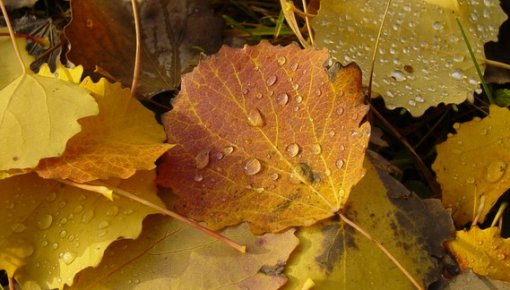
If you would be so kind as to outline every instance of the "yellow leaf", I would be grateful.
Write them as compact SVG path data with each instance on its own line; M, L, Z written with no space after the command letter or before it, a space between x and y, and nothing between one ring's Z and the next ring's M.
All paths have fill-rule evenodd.
M0 148L2 148L0 156L0 171L29 168L35 167L41 158L59 156L64 152L67 141L82 129L76 119L97 114L98 110L96 103L86 90L74 84L56 79L39 76L33 73L27 67L27 74L22 74L9 38L0 37L0 52L2 56L0 60L0 73L2 77L0 81L0 137ZM30 64L29 57L24 48L25 44L24 40L18 38L17 43L22 53L26 65Z
M163 129L156 121L152 112L143 107L137 100L131 98L130 91L124 88L118 83L113 84L103 79L94 84L90 78L86 78L80 85L90 91L98 103L100 110L99 115L81 120L83 130L70 140L63 156L41 160L36 170L39 175L45 178L57 178L68 179L78 182L86 182L97 179L107 179L112 177L127 178L131 176L138 170L149 170L155 168L155 160L173 145L161 143L166 139ZM75 81L79 81L75 74L66 74L57 69L58 77ZM47 68L42 73L48 74Z
M124 240L114 243L105 253L105 257L97 268L89 268L78 274L73 289L194 289L244 289L259 290L277 289L286 282L286 278L281 275L286 261L298 242L293 229L277 234L266 234L262 236L253 236L247 224L224 230L222 234L248 247L247 253L241 253L231 248L222 242L178 221L161 216L150 216L144 223L144 229L138 240Z
M462 269L471 268L475 273L495 279L499 280L510 281L510 239L505 239L501 237L500 229L497 227L492 227L485 229L480 229L475 225L468 231L458 231L456 239L452 241L447 242L446 245L451 252L455 255L457 261Z
M443 203L445 207L452 208L452 215L457 225L462 226L472 220L474 207L478 208L483 199L484 206L479 219L483 222L487 213L496 202L499 197L510 187L510 171L506 169L510 163L510 132L508 128L508 121L510 117L510 111L506 108L500 108L496 106L490 106L490 115L483 119L476 118L469 122L453 125L458 133L450 136L444 143L437 146L438 155L432 167L437 174L437 178L443 190Z
M86 191L51 180L45 180L32 173L0 180L0 197L3 209L0 213L0 227L3 232L0 238L0 269L5 269L10 277L14 277L21 285L24 290L27 285L37 285L43 289L54 288L61 288L66 284L72 284L74 275L86 267L93 267L98 265L107 246L119 238L135 238L141 233L141 221L146 215L156 212L138 203L122 198L112 202L94 192ZM118 187L136 194L145 199L162 206L153 183L154 171L141 171L128 180L109 180L108 185Z
M388 174L376 169L366 159L365 164L367 171L365 177L354 187L346 205L344 214L382 244L420 284L425 286L431 283L440 270L435 261L435 257L443 255L442 242L454 234L449 214L442 208L438 200L423 200L411 193ZM288 264L286 271L289 281L285 289L302 289L314 283L314 289L401 289L406 290L415 288L410 281L376 245L344 222L336 220L328 220L309 227L301 228L298 233L300 244Z
M413 0L395 0L391 2L378 47L378 53L374 68L373 91L382 95L388 108L404 107L414 116L422 115L429 107L444 103L461 103L479 87L479 79L456 21L457 17L466 31L478 62L483 65L484 52L483 44L491 40L497 40L498 27L507 17L497 1ZM334 58L345 64L355 62L363 69L364 84L368 83L373 50L387 1L377 0L322 0L318 15L312 22L318 46L328 48Z

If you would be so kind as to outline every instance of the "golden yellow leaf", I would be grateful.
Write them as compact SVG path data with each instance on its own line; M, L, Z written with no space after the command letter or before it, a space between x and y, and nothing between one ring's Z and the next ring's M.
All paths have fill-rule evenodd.
M98 110L96 103L86 90L72 83L52 78L43 77L32 73L28 67L30 58L24 49L26 42L22 39L17 39L17 44L22 53L27 69L27 73L23 75L8 37L0 37L0 72L2 76L0 82L0 137L0 148L2 148L0 156L0 171L29 168L35 167L41 158L59 156L64 152L67 141L81 129L78 119L97 114Z
M162 216L151 216L145 221L142 233L137 240L124 240L116 242L107 249L104 259L98 267L87 269L77 275L76 282L71 289L191 289L241 289L262 290L277 289L285 283L287 279L281 275L286 261L298 242L293 229L277 234L266 234L262 236L253 236L247 224L224 230L222 234L248 247L247 253L240 253L220 241L182 223Z
M475 273L495 279L499 280L510 281L510 239L505 239L501 237L501 233L499 227L492 227L485 229L480 229L475 225L468 231L461 230L457 232L457 236L455 240L446 243L447 247L454 255L461 268L471 268Z
M0 198L3 209L0 213L0 227L3 233L0 237L0 269L5 269L10 277L14 277L23 289L31 285L37 285L43 289L61 288L72 283L74 275L86 267L98 265L107 246L119 238L135 238L141 233L141 221L146 215L156 212L138 203L122 198L113 202L94 192L85 191L50 180L45 180L32 173L0 180ZM158 205L162 205L156 194L156 189L153 183L154 171L142 171L127 180L111 180L105 183L131 192Z
M483 64L484 53L483 46L486 41L497 40L498 27L507 17L499 5L499 1L411 0L395 0L391 2L378 47L378 53L374 69L373 90L383 96L387 108L405 107L413 116L422 115L429 107L444 103L461 103L479 87L479 79L456 21L458 17L467 34L479 63ZM356 62L363 70L364 83L368 82L373 50L386 5L387 0L323 0L318 15L312 22L315 32L317 46L326 47L337 60L344 63Z
M479 220L484 221L486 215L499 198L510 186L510 171L506 169L510 163L510 131L507 126L510 118L510 111L506 108L500 108L496 106L491 106L489 115L483 119L476 118L466 123L453 125L458 134L449 136L445 142L437 146L438 156L432 166L437 175L437 179L441 185L443 192L443 204L448 208L452 208L452 215L457 225L462 226L471 221L474 215L473 208L477 209L483 200L483 208Z
M435 258L443 255L442 242L453 236L453 227L450 216L442 207L439 200L422 200L410 192L388 174L377 169L366 160L365 165L367 172L364 178L354 187L344 210L345 215L382 244L423 287L432 283L440 271ZM415 288L411 282L375 244L346 223L336 220L328 220L309 227L301 228L297 234L300 240L300 244L289 261L286 272L290 279L285 289L301 289L312 281L315 285L313 289L393 289L409 290Z
M155 168L155 160L172 146L168 144L162 143L166 138L163 128L156 122L153 113L144 107L136 100L131 98L130 91L117 83L111 83L102 78L95 84L89 77L79 84L90 91L98 103L100 111L99 115L81 120L83 130L70 140L63 155L59 157L43 159L36 170L39 175L45 178L57 178L68 179L78 182L86 182L97 179L107 179L112 177L127 178L133 175L136 170L147 170ZM76 82L80 80L76 76L57 69L58 78L63 78ZM45 68L42 73L49 75L49 71Z

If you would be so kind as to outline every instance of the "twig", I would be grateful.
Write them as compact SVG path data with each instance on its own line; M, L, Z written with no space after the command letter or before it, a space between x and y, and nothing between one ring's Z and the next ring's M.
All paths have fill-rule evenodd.
M132 98L136 98L136 92L138 84L139 76L140 72L141 50L141 41L140 22L137 4L137 0L131 0L134 21L135 27L135 36L136 40L135 45L135 60L133 74L133 78L131 86L131 94Z
M0 0L0 7L2 11L2 13L5 19L11 40L12 45L14 49L16 56L19 62L22 69L22 73L24 76L27 72L25 65L23 62L21 55L16 42L15 39L15 35L9 18L3 1L4 0Z

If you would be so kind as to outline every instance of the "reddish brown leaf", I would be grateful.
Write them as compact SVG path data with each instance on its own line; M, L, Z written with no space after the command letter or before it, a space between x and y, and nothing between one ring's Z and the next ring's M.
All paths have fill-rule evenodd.
M294 225L308 225L333 214L345 204L351 188L363 175L362 163L369 132L369 124L359 125L367 110L361 91L361 75L358 67L351 65L330 74L334 81L330 81L323 65L328 58L327 52L313 49L301 50L298 46L276 47L264 42L256 46L239 49L223 47L217 55L204 61L191 73L183 77L181 94L175 99L173 110L163 117L170 143L177 144L167 155L160 169L159 184L171 188L179 198L176 205L177 210L195 219L207 221L214 229L244 221L250 222L254 231L277 231Z

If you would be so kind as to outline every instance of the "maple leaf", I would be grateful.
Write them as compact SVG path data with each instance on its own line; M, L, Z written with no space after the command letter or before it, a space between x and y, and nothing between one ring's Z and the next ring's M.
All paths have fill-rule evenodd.
M443 209L439 200L421 200L388 174L374 167L368 158L365 162L366 174L354 188L344 209L344 214L383 245L419 283L426 286L435 280L441 270L435 259L444 255L442 242L453 237L453 226L449 213ZM297 234L301 243L289 261L285 273L290 279L285 289L303 289L312 280L316 289L408 289L415 288L409 280L375 244L343 221L333 220L326 220L310 227L301 228Z
M158 184L171 188L178 197L175 209L194 219L207 221L209 227L218 228L248 220L255 232L278 231L290 226L308 225L335 214L345 204L351 188L363 175L362 162L369 135L369 124L359 125L367 110L361 91L361 75L355 64L331 73L331 82L322 65L328 58L327 52L313 49L302 50L298 46L274 47L265 41L256 46L235 49L224 46L218 54L200 63L193 72L182 78L182 90L173 103L174 109L165 115L163 121L170 143L178 144L164 156L158 176Z
M33 287L48 289L57 288L62 289L64 284L71 285L75 274L85 268L98 265L107 246L119 238L136 238L141 232L141 221L147 215L156 211L127 199L119 199L112 202L102 196L95 193L64 185L56 181L43 179L33 173L0 180L0 197L4 209L0 214L0 227L4 232L0 239L0 268L5 269L10 277L14 277L25 290ZM163 205L157 196L153 180L156 174L152 171L141 171L127 180L110 180L104 183L138 194L140 197L159 205Z
M0 71L2 75L0 82L0 135L4 137L0 138L0 147L3 151L0 155L0 171L16 170L35 167L41 158L59 156L65 151L66 141L81 130L78 119L97 114L98 110L96 103L86 90L74 84L51 78L43 77L30 72L28 65L32 59L24 49L26 42L22 39L15 40L23 58L27 72L23 73L9 38L0 37L0 52L2 56L0 60Z
M122 88L119 83L110 83L103 78L95 84L89 77L79 84L92 93L99 106L99 115L81 120L82 128L81 132L69 140L67 147L63 155L59 157L42 159L36 169L37 173L44 178L57 178L68 179L82 183L97 179L120 178L127 178L135 174L136 170L147 170L155 168L155 160L172 146L162 143L165 139L165 134L161 127L156 121L152 112L143 107L138 101L132 100L129 89ZM56 74L61 78L76 83L80 81L70 75L65 74L60 67ZM41 67L40 73L51 76L48 66ZM81 67L76 68L82 72Z
M127 289L138 287L149 289L163 288L168 289L277 289L286 282L286 278L280 274L290 254L298 242L293 229L277 234L266 234L262 236L253 236L246 224L224 230L222 234L246 245L249 250L244 254L234 250L223 243L178 221L159 216L151 216L144 223L144 229L138 240L124 240L116 242L109 247L101 264L96 268L90 268L78 274L74 287L78 289L91 288L112 289L116 288Z
M446 243L447 248L452 252L460 266L464 269L471 268L475 273L495 279L501 280L510 281L510 239L505 239L501 237L501 233L499 227L492 227L485 229L480 229L476 226L472 226L468 231L458 231L456 239Z
M427 108L443 103L461 103L479 87L477 74L456 21L457 17L467 32L477 59L484 59L483 44L488 41L497 39L498 27L507 17L496 1L427 1L417 0L407 1L401 0L392 2L387 15L378 47L377 60L374 67L373 89L382 95L388 108L404 107L414 116L422 115ZM371 64L372 52L385 8L384 1L374 0L369 1L347 0L321 0L321 7L317 17L313 19L312 25L316 34L316 42L319 46L328 48L334 57L343 62L355 61L363 70L367 83ZM431 83L438 84L431 87Z
M141 71L138 91L143 95L148 97L165 90L175 89L179 84L181 72L189 71L198 61L201 52L215 53L221 44L221 34L223 30L222 19L214 15L211 10L200 0L165 0L163 1L141 1L139 6L142 35ZM67 56L72 62L83 65L85 69L91 71L97 68L99 73L106 71L106 76L112 76L126 86L130 86L132 82L132 74L135 58L135 32L133 28L133 17L130 1L116 0L105 1L99 0L73 0L71 4L72 12L72 20L65 29L65 33L71 44L71 49Z
M507 168L510 161L509 147L510 143L510 135L508 130L507 121L510 117L510 111L506 108L500 108L493 105L490 109L490 114L483 119L476 118L466 123L453 125L458 134L449 136L445 142L437 146L437 158L432 166L437 175L437 179L443 190L442 197L445 207L451 208L453 217L457 225L462 226L471 221L474 215L473 209L477 209L483 201L483 208L480 214L480 221L484 221L486 215L499 198L510 186L510 176Z

